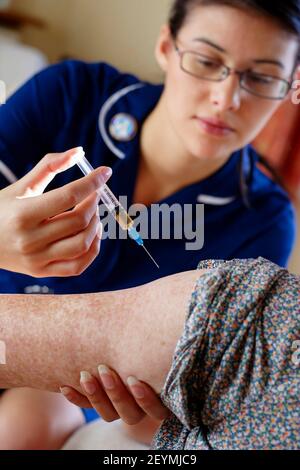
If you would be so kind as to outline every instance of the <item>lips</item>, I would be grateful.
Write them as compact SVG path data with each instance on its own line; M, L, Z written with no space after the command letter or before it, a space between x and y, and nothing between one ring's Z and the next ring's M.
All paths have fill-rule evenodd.
M203 118L197 117L197 119L198 119L204 123L209 125L210 126L215 127L218 129L230 131L234 132L234 129L225 123L217 119L211 118Z
M195 117L196 121L203 132L203 131L207 134L218 137L224 137L228 136L234 132L236 131L224 122L217 119L209 118L205 118Z

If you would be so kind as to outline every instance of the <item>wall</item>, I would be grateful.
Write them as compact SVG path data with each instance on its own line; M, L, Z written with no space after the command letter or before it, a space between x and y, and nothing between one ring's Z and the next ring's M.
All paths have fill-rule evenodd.
M162 76L154 58L153 52L157 35L161 25L167 17L170 0L12 0L13 8L19 12L30 14L46 20L48 26L46 30L41 30L31 27L26 27L23 32L23 37L26 42L41 49L49 58L53 62L64 56L70 56L90 61L106 60L124 70L138 74L145 79L160 81Z

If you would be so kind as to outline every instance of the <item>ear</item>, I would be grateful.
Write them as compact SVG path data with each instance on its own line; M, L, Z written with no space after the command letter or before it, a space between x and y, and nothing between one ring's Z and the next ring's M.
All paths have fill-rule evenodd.
M159 36L156 43L155 52L155 56L158 63L162 70L166 73L168 66L169 56L173 49L173 41L169 26L166 24L161 27Z

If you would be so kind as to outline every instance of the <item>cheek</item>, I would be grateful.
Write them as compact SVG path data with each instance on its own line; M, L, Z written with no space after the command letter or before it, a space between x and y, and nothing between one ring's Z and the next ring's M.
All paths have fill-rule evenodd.
M255 101L251 104L245 105L241 114L241 125L243 137L243 141L245 141L245 144L253 141L264 128L270 120L281 104L281 102L262 100L258 100L260 101Z
M186 74L179 69L173 70L166 80L166 90L167 104L170 118L173 123L177 122L184 126L187 124L192 117L200 113L203 108L207 108L207 103L209 99L209 89L204 82L201 83L196 79Z

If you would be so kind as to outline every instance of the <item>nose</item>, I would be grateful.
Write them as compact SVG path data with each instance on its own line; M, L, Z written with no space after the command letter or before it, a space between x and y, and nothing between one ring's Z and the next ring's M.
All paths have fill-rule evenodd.
M233 72L222 82L217 82L213 83L211 94L211 100L213 104L218 110L220 112L231 111L235 111L239 109L241 101L241 96L240 79L238 74Z

